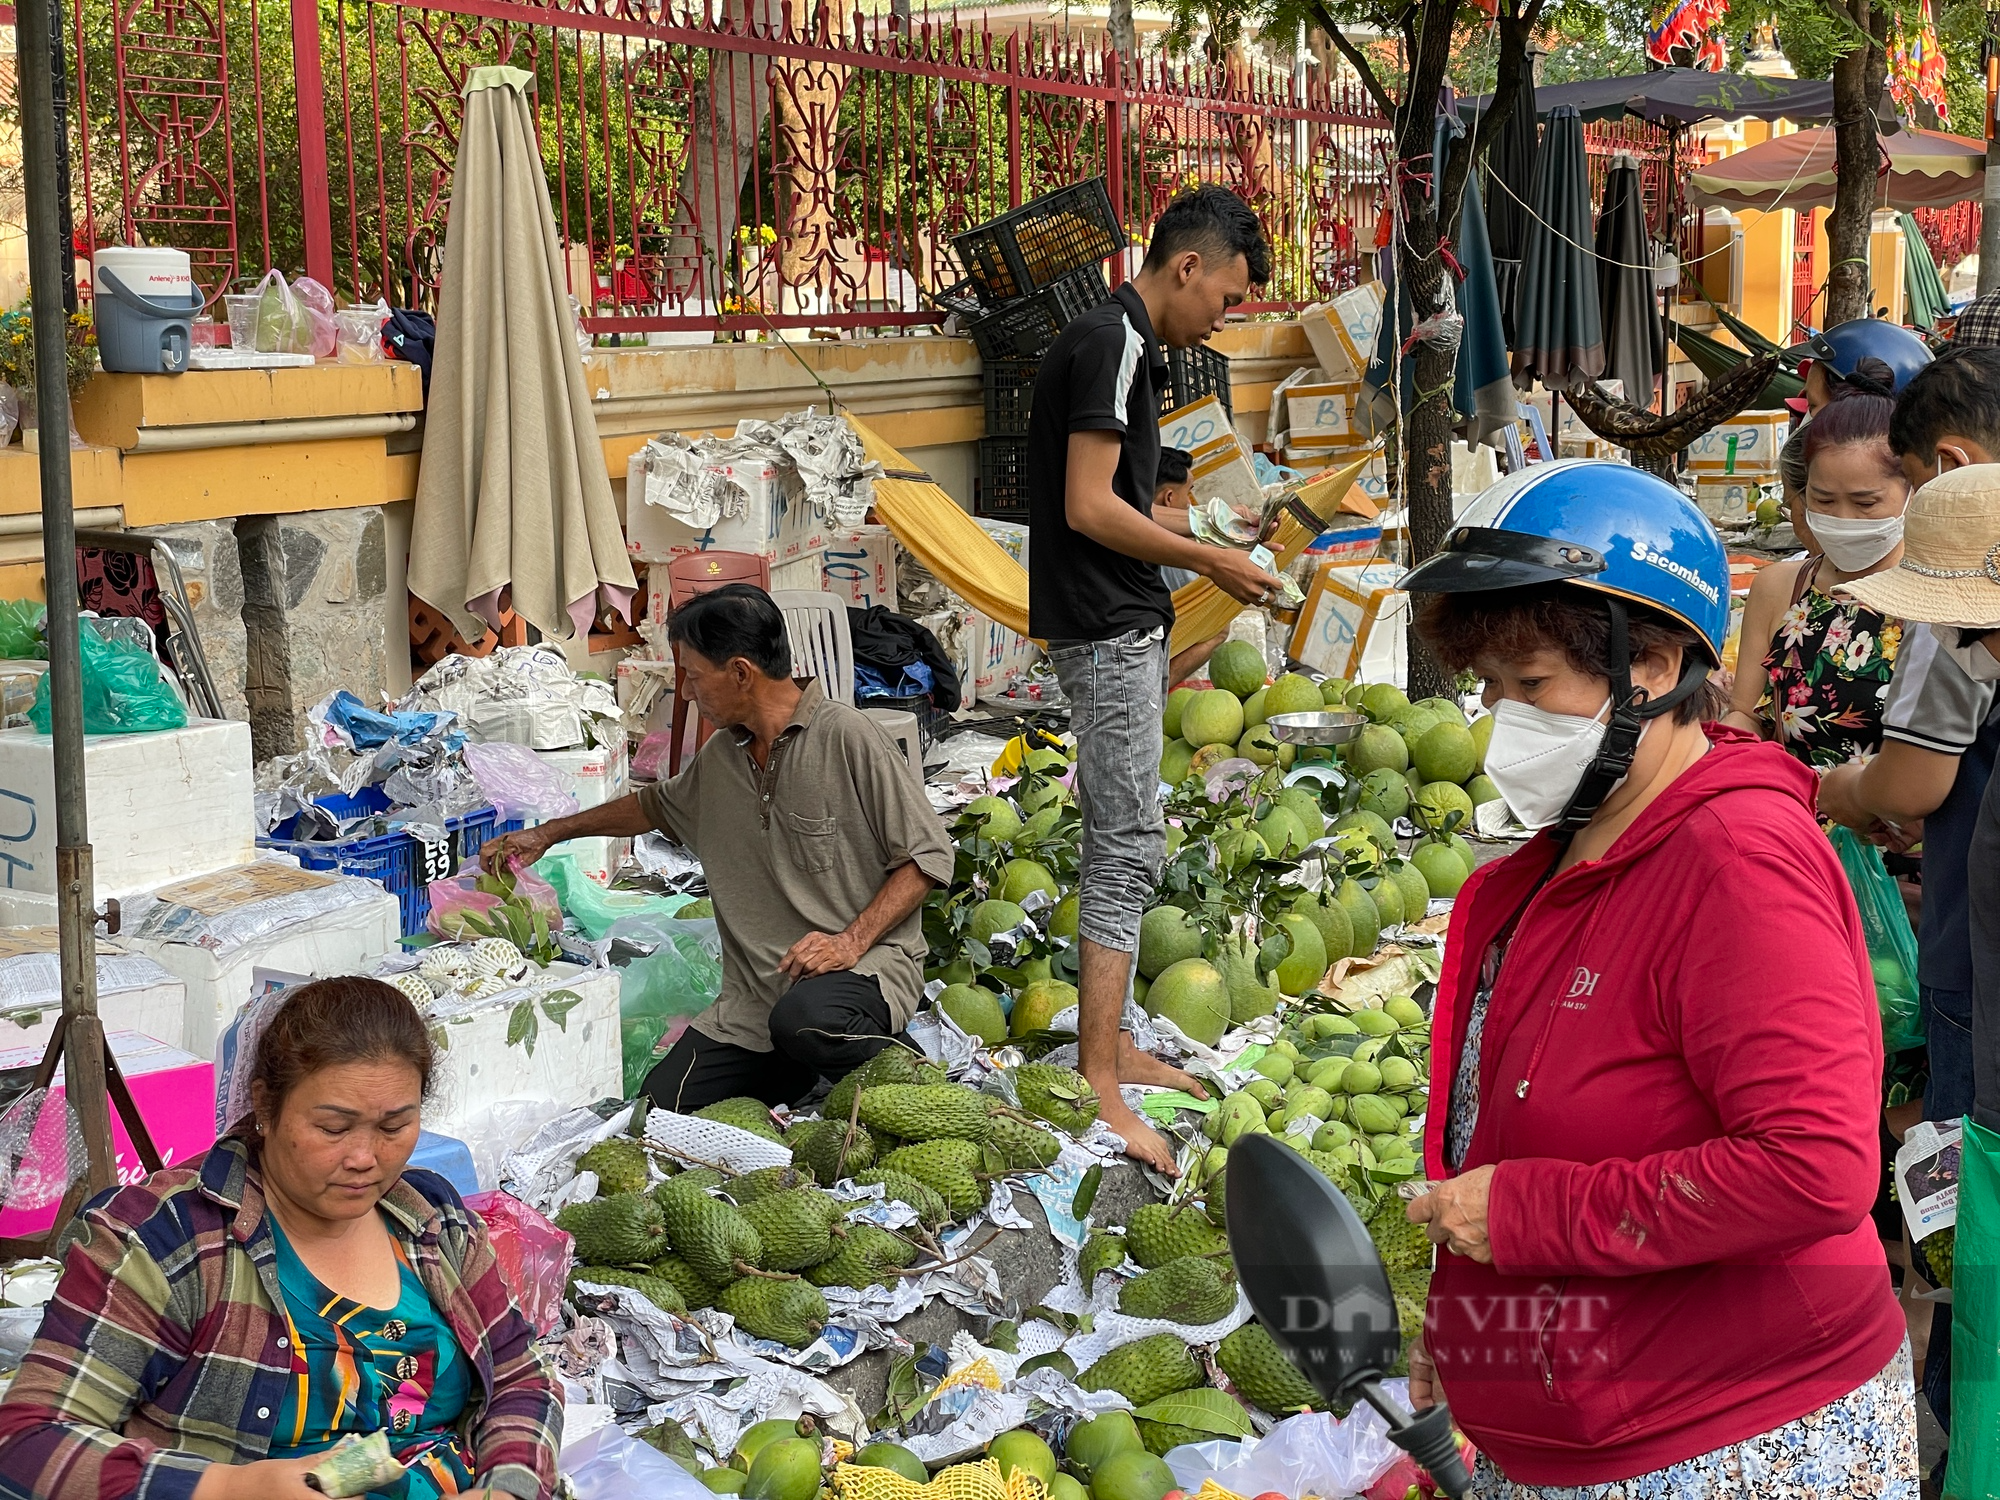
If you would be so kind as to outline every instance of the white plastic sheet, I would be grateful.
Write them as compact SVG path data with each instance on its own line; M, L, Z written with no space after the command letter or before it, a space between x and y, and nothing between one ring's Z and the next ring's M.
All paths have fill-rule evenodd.
M1191 1494L1208 1478L1242 1496L1275 1491L1291 1496L1316 1495L1327 1498L1360 1495L1392 1467L1403 1454L1388 1439L1386 1425L1372 1407L1358 1404L1344 1422L1326 1413L1303 1413L1278 1423L1267 1436L1234 1442L1226 1440L1177 1447L1165 1456L1179 1486ZM1407 1381L1384 1380L1382 1389L1399 1403L1407 1403Z

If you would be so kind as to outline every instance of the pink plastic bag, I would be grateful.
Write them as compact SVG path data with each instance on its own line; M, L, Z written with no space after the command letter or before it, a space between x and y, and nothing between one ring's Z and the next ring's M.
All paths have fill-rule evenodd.
M292 293L305 308L310 325L310 353L317 359L331 358L335 354L337 337L336 304L331 292L311 277L301 277L291 284Z
M529 817L544 821L577 813L577 799L565 788L565 777L526 746L504 741L465 743L461 753L477 784L492 804L500 820L509 821Z
M562 1297L573 1249L573 1238L527 1205L501 1191L476 1193L464 1201L485 1222L500 1268L514 1303L539 1336L546 1336L560 1326Z
M473 939L497 935L484 929L507 899L495 889L498 879L469 868L458 875L429 883L431 906L427 927L436 936L451 939ZM528 867L513 871L514 893L540 915L548 933L560 932L564 920L560 900L552 886ZM463 921L465 917L478 919L474 924Z

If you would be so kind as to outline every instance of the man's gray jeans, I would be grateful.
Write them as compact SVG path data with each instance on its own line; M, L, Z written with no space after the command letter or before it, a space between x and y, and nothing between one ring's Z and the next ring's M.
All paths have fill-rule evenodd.
M1120 952L1136 953L1140 921L1156 887L1165 858L1165 834L1158 767L1162 750L1162 718L1169 658L1166 630L1156 627L1098 642L1050 642L1048 657L1071 707L1071 727L1078 744L1076 791L1082 822L1079 933L1083 939Z

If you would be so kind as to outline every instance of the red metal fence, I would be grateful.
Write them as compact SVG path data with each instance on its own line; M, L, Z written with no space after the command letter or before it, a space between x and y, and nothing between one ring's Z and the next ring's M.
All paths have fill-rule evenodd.
M574 290L599 333L821 326L888 330L936 321L926 293L955 279L948 239L997 212L1084 176L1106 175L1116 207L1136 233L1177 190L1203 180L1239 190L1262 214L1277 254L1266 306L1294 308L1351 286L1375 220L1387 134L1366 102L1281 73L1150 62L1136 68L1042 28L997 33L944 17L841 14L762 0L72 0L77 91L73 144L83 240L172 244L190 250L211 297L275 267L309 273L348 297L427 306L438 278L465 81L475 68L505 64L534 74L546 176Z

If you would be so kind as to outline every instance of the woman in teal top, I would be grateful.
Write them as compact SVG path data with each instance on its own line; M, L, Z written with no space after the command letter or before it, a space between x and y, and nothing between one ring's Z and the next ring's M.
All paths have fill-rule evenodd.
M397 1243L400 1295L392 1309L373 1308L330 1290L305 1267L274 1216L273 1237L291 1347L299 1356L273 1431L270 1458L291 1458L324 1451L347 1434L388 1433L392 1454L407 1467L405 1477L372 1493L403 1500L436 1500L474 1488L458 1428L472 1397L471 1371L456 1341Z

